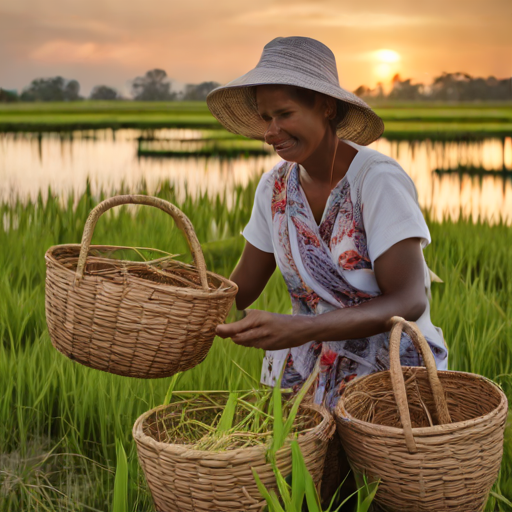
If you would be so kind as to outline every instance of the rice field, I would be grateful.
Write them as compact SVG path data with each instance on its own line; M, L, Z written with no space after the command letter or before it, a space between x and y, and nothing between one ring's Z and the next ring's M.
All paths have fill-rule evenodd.
M123 128L155 129L160 128L185 128L218 129L222 127L209 112L205 102L146 102L124 101L93 101L88 100L79 102L45 103L26 103L0 104L0 131L65 131L86 129ZM375 110L384 120L386 127L385 134L386 138L435 139L460 139L510 136L512 132L512 103L491 103L450 105L434 103L391 103L375 104Z
M12 201L0 205L0 405L0 511L111 511L118 450L122 445L127 457L128 485L126 511L153 512L151 499L137 460L131 429L136 418L145 411L164 402L170 385L176 390L230 390L251 388L258 379L263 354L258 350L239 347L228 340L216 339L207 359L199 366L177 377L150 381L123 378L89 369L72 362L53 349L46 328L44 310L45 250L52 245L79 242L87 215L94 205L105 196L123 191L108 191L94 197L89 189L79 197L57 197L49 191L47 200L42 195L35 201ZM503 223L491 225L470 219L455 221L446 219L442 222L429 221L433 242L424 253L432 270L444 280L444 284L434 284L432 292L432 315L434 323L442 328L450 350L450 368L478 373L495 379L512 399L512 230ZM181 202L172 183L162 183L157 194L176 204L189 216L203 245L208 269L228 276L239 258L244 242L239 233L249 218L257 181L251 181L248 186L236 188L229 204L225 195L194 197L188 194ZM173 223L163 212L141 207L117 209L104 215L98 223L93 240L97 243L157 248L182 255L183 261L190 261L185 240ZM487 505L486 512L512 510L512 430L507 428L502 470ZM253 307L281 313L289 312L290 304L283 280L277 271Z

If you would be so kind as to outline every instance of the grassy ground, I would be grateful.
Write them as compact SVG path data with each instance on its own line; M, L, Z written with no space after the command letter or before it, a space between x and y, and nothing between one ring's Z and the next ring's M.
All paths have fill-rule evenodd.
M79 242L87 214L98 200L87 193L79 198L70 197L64 204L52 197L32 203L0 204L0 394L0 511L110 511L116 461L115 439L121 440L128 454L129 474L129 511L150 512L153 508L137 462L131 427L141 413L163 401L171 379L148 381L119 377L89 369L72 362L53 349L46 330L44 311L44 252L50 245ZM508 396L512 398L511 363L512 351L512 231L508 226L474 223L470 220L438 223L429 221L433 242L425 251L428 264L446 283L433 285L432 314L434 324L442 327L450 349L450 368L487 375L501 384ZM236 189L233 208L227 209L223 196L213 200L189 197L179 205L191 219L203 244L209 269L228 276L244 245L239 233L249 218L256 182L247 187ZM100 218L94 238L97 243L153 247L176 253L187 254L185 241L168 217L162 212L141 206L135 210L119 209ZM229 341L217 339L206 361L180 378L176 389L222 389L250 387L259 376L262 355L260 351L238 347ZM290 302L282 279L276 272L254 307L277 312L288 312ZM512 500L512 432L508 429L502 470L494 491ZM173 186L163 185L158 195L177 203ZM511 509L491 496L486 511ZM248 375L242 373L233 362L244 368Z
M220 128L219 123L210 114L204 102L180 102L84 101L68 103L30 103L0 104L0 131L62 131L80 129L123 128L165 128L163 127L214 129ZM391 138L447 138L501 136L512 136L512 103L467 105L419 104L396 103L376 105L375 110L384 119L386 126L385 136Z

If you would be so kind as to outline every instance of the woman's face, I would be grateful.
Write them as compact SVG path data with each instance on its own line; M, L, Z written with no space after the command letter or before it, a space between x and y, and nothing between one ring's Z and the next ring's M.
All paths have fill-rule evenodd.
M323 99L322 95L316 95L314 105L310 107L300 101L292 94L287 86L262 85L256 88L256 98L258 111L263 120L269 125L264 136L266 143L271 144L282 159L302 164L315 154L330 127L328 118L329 114L329 107Z

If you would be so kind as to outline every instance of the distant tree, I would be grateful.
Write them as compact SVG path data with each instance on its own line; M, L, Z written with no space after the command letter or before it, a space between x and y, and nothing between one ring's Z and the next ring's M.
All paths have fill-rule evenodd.
M132 83L132 93L135 100L146 101L166 101L176 99L176 93L171 91L171 84L165 71L160 69L154 69L149 71L142 77L135 78Z
M431 95L433 99L444 101L461 101L469 98L465 98L465 89L467 88L467 84L472 80L471 76L465 73L458 72L454 73L448 73L444 72L441 76L436 77L433 82L431 90Z
M114 100L119 99L118 92L114 89L104 85L98 85L93 88L90 95L90 99L97 100Z
M80 86L77 80L66 80L59 76L56 77L34 79L29 86L24 89L21 95L21 101L75 101L80 99L79 92Z
M183 100L194 101L202 101L206 100L206 96L214 89L220 86L222 84L212 81L207 82L203 82L199 84L187 84L184 91Z
M0 88L0 102L5 103L16 102L20 100L16 91L5 90L5 89Z
M392 80L393 87L388 96L389 99L401 100L405 100L410 101L419 100L423 98L424 86L423 84L412 84L411 79L401 80L400 75L396 74Z
M364 99L382 99L414 101L419 100L430 100L455 102L466 101L512 101L512 78L498 79L493 76L487 78L473 77L463 72L449 73L444 72L439 76L435 77L432 84L428 85L411 83L411 79L402 80L398 73L392 78L392 89L385 97L382 84L378 83L374 90L362 84L353 93Z
M364 85L360 85L354 92L354 94L359 97L362 98L371 96L371 89L368 87Z

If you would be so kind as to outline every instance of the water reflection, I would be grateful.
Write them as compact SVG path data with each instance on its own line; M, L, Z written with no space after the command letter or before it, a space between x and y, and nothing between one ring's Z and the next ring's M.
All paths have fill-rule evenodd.
M231 159L205 158L185 158L157 159L137 157L137 140L139 136L167 139L197 139L203 134L196 130L161 129L152 131L126 130L107 130L75 132L69 136L55 133L33 134L0 133L0 200L10 200L16 197L35 198L40 191L45 195L49 187L63 196L72 191L82 192L89 177L93 191L100 189L117 190L123 184L128 191L137 190L144 179L149 193L156 189L162 180L168 179L176 185L179 195L183 196L187 189L193 193L207 193L212 195L246 183L274 165L280 158L276 155ZM497 139L469 143L417 142L393 142L382 139L370 146L396 159L415 181L421 207L431 210L433 217L439 219L446 215L456 219L460 214L495 221L501 217L508 223L512 223L512 180L491 174L493 170L512 169L512 140L509 136L504 142ZM433 170L455 168L459 165L481 167L489 171L489 176L478 177L434 174Z

